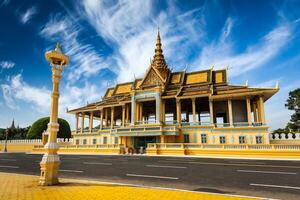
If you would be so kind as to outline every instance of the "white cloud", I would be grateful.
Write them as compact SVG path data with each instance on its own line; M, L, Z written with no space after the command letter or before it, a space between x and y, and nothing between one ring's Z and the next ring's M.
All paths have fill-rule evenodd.
M56 41L61 41L63 49L66 55L70 56L71 63L68 67L66 73L69 80L74 82L83 77L89 77L95 75L102 69L109 67L102 57L95 50L92 45L83 43L78 39L80 32L80 28L69 19L65 17L56 16L49 21L41 31L41 35L45 38L51 38L53 42Z
M3 0L1 4L1 6L5 6L9 4L10 2L10 0Z
M1 61L0 64L1 68L4 69L9 69L14 67L15 65L15 63L11 61Z
M230 35L230 31L232 27L232 23L228 23L228 19L223 29L223 32L220 37L218 42L213 42L204 47L198 59L194 62L193 66L198 66L193 68L193 70L213 65L217 68L223 68L226 66L230 66L230 76L237 76L259 67L262 67L265 63L269 61L277 55L283 48L287 46L291 38L292 32L292 25L287 23L279 25L272 30L267 34L257 43L253 45L248 47L244 52L235 52L233 42L228 38Z
M8 78L8 84L3 84L1 85L5 100L7 105L12 109L19 109L15 100L22 100L26 102L31 103L37 106L41 111L45 111L45 109L48 109L50 97L50 92L46 88L32 87L25 83L22 78L21 74Z
M51 90L45 87L33 86L25 82L21 74L16 75L8 78L7 83L1 85L2 90L5 102L8 107L13 110L17 110L20 109L18 105L20 101L30 104L34 110L42 115L48 115L50 110L50 98ZM59 116L67 119L73 121L74 117L66 113L66 108L76 108L81 106L86 105L87 102L91 103L100 100L100 96L103 92L104 85L97 86L93 84L85 83L82 87L66 84L68 85L62 85L65 82L61 82L61 86L60 98L59 103ZM32 122L28 122L29 124Z
M37 8L34 6L31 7L24 12L25 13L21 14L20 19L23 24L25 24L29 22L33 16L34 15L37 13Z
M183 13L177 10L177 8L169 2L171 8L160 12L156 15L154 11L155 7L153 1L118 1L114 4L110 4L100 1L85 0L82 4L84 11L84 15L88 21L97 32L107 43L111 45L114 50L113 57L117 64L111 69L116 72L118 82L131 81L135 77L142 77L150 63L150 59L154 54L157 26L160 26L163 47L166 58L171 58L168 63L171 64L176 63L176 67L185 65L184 61L184 57L190 51L191 45L200 44L195 42L198 38L202 37L202 33L200 20L194 17L194 14L201 11L200 8ZM178 55L178 49L183 51Z

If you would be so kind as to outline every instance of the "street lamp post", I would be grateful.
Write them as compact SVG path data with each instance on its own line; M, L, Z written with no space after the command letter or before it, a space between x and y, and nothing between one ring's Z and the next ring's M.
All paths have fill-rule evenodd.
M7 146L8 132L8 128L6 128L6 129L5 133L6 131L5 143L4 152L7 152Z
M47 132L48 136L48 140L45 146L44 145L45 153L40 163L41 175L40 174L39 184L43 186L54 185L59 183L58 178L58 169L60 164L60 160L57 152L59 148L57 141L57 134L59 130L58 117L58 108L59 92L59 88L61 73L65 65L69 64L69 58L65 55L61 51L59 43L57 43L55 50L45 52L45 59L49 62L52 68L52 81L53 89L51 95L51 103L50 120L48 124Z

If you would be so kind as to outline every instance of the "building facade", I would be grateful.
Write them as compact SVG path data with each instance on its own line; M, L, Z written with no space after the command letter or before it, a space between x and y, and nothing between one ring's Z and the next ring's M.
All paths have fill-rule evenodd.
M143 78L120 84L108 89L101 101L68 111L76 116L76 128L73 132L73 141L75 145L118 144L134 149L146 148L148 143L185 143L208 144L269 144L269 133L265 118L264 103L278 91L278 85L273 88L254 88L247 85L232 85L228 83L228 69L216 70L210 69L192 72L183 71L173 72L169 69L164 57L159 33L158 33L155 50L155 54Z

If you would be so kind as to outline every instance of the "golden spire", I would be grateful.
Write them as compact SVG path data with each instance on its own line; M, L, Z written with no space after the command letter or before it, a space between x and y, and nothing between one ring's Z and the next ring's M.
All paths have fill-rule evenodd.
M153 61L154 67L158 69L163 69L167 68L167 67L164 57L162 47L161 41L160 32L159 28L158 28L156 44L155 53Z

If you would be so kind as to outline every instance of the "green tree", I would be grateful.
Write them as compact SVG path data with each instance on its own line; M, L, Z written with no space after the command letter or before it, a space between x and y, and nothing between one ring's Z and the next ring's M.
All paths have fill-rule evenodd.
M47 126L50 120L50 118L48 117L43 117L45 118L41 118L34 122L30 128L27 134L27 138L30 139L40 139L42 138L42 134L46 129L47 131ZM71 136L71 130L68 122L65 120L61 118L58 119L59 127L59 131L57 137L60 138L70 138Z
M293 91L289 92L289 96L285 105L289 110L294 111L294 112L291 116L290 122L287 125L286 129L293 132L298 132L300 129L300 88L297 89Z

